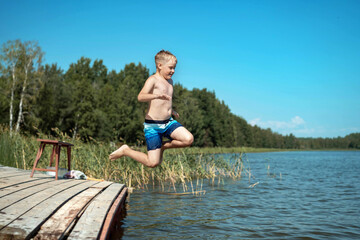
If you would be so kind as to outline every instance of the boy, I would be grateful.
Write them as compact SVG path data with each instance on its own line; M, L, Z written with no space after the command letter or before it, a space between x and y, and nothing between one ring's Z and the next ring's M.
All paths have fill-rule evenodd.
M123 156L127 156L149 167L153 168L161 164L164 149L186 147L191 145L193 141L193 135L171 116L179 117L178 113L173 110L172 107L173 83L172 76L174 74L177 61L176 57L168 51L162 50L155 55L156 73L148 78L138 96L138 101L143 102L149 102L148 110L145 117L144 130L148 153L147 154L133 150L129 146L124 145L109 155L109 159L114 160ZM163 135L171 140L163 143L162 141Z

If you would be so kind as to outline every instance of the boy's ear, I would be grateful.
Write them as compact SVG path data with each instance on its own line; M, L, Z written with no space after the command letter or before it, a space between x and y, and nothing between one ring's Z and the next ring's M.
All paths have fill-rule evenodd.
M158 66L157 66L160 70L163 64L160 62L158 62Z

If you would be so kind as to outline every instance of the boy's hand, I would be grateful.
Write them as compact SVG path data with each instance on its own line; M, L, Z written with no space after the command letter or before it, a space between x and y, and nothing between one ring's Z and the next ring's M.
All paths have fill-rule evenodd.
M157 96L158 99L167 100L171 100L171 97L169 95L163 94L158 94L158 98Z
M172 114L175 118L179 118L179 114L175 111L173 109Z

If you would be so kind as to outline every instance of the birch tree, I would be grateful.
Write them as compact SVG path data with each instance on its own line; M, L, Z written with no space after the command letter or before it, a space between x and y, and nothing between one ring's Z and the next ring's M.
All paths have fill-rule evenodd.
M16 40L14 41L9 41L6 43L4 43L1 52L0 58L2 66L2 72L5 76L6 75L10 74L11 76L10 102L9 119L10 136L12 133L13 127L14 109L13 104L14 106L14 94L17 80L17 76L16 72L18 63L19 63L21 52L21 44L20 40Z
M20 124L23 119L23 107L25 94L27 87L31 70L33 70L34 66L34 63L37 63L39 68L41 63L43 55L43 53L38 45L39 44L35 41L28 41L20 45L21 47L21 56L23 63L23 68L24 74L22 88L20 97L19 108L18 117L16 125L15 131L18 132L20 128Z

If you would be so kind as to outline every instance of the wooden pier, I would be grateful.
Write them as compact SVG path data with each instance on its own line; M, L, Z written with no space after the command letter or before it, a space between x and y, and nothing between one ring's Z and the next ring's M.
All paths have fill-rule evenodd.
M30 176L31 171L20 170L15 168L4 167L0 165L0 239L110 239L112 231L121 212L123 210L127 193L126 185L105 181L101 182L97 181L66 179L55 180L54 177L49 176L42 173L35 173L32 179Z

